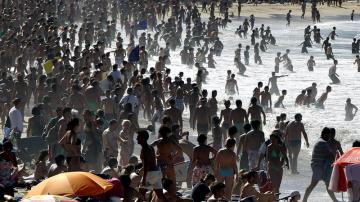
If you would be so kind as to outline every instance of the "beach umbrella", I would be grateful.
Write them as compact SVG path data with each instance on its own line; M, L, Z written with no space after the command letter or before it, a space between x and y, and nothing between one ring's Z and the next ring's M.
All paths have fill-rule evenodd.
M32 196L32 197L21 200L21 202L78 202L78 201L64 196L50 195L35 195L37 196Z
M105 193L113 187L113 185L105 180L93 174L86 172L68 172L66 173L62 173L49 178L43 181L31 189L27 194L25 198L27 198L38 195L49 195L47 194L66 196L94 196Z
M342 155L334 162L331 176L329 185L329 189L335 192L346 192L348 187L347 186L347 178L345 172L345 167L349 165L351 165L360 164L360 148L351 148Z

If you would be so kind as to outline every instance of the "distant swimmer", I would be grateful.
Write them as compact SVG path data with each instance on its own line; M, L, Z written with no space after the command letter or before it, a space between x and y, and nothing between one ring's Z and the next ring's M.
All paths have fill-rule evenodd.
M272 104L271 93L269 92L269 88L270 87L266 86L264 87L264 91L260 93L261 98L260 103L263 108L265 112L271 112L272 110Z
M352 10L352 12L350 16L350 20L353 21L354 19L354 10Z
M239 94L239 90L238 88L237 81L235 79L235 74L232 74L230 79L229 79L226 81L225 92L229 95Z
M337 67L335 66L339 63L338 62L337 60L334 60L334 64L330 67L329 72L329 77L332 81L332 84L336 84L340 83L339 76L336 72Z
M287 91L286 90L282 90L282 93L280 97L279 95L279 97L275 104L274 103L274 108L281 108L279 107L285 108L284 103L283 105L283 101L285 97L285 96L287 93Z
M316 66L315 59L314 61L314 56L310 56L310 58L307 63L307 66L309 71L313 71L314 70L314 66Z
M289 10L289 11L286 16L287 23L286 26L290 26L291 18L292 18L291 14L292 10Z
M358 55L356 55L356 58L354 62L354 66L356 63L358 70L359 73L360 71L360 56Z
M326 89L325 94L324 92L316 102L315 105L316 108L324 109L324 102L326 101L328 94L329 93L330 93L332 89L331 86L327 86Z
M281 57L281 52L277 52L277 56L275 58L275 68L274 72L277 73L279 73L279 68L280 62L282 62L283 61Z
M331 39L331 40L335 40L335 37L339 37L338 36L336 33L336 27L333 27L333 29L330 33L328 37L332 38Z
M316 99L317 91L317 83L315 82L313 82L311 86L306 89L307 93L308 91L309 100L309 104L315 103Z
M357 108L353 103L352 105L351 100L349 97L346 101L345 110L345 121L352 121L356 114L358 110L358 106Z
M272 76L270 77L268 82L268 86L270 86L271 83L270 92L272 94L276 93L274 94L279 95L280 95L277 83L277 79L280 78L285 77L288 75L284 75L276 76L274 71L273 73L272 71Z

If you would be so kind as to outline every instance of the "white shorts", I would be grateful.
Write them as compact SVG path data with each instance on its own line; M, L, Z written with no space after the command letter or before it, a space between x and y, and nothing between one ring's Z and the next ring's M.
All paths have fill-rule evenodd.
M160 170L158 171L149 171L147 174L146 178L146 182L145 186L142 186L140 187L148 190L160 189L163 189L162 182L162 174Z

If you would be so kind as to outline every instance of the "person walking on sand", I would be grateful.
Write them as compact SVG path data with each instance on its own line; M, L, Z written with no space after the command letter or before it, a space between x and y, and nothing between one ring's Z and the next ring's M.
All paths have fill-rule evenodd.
M312 177L310 185L306 189L303 200L303 202L307 202L308 199L311 193L318 183L320 181L324 181L326 186L326 190L333 202L338 202L334 194L334 192L328 189L332 170L331 166L333 161L335 157L328 142L330 138L329 137L331 132L329 128L326 127L322 130L320 139L315 143L312 154L311 161Z
M301 148L301 144L302 140L301 136L302 134L304 138L306 143L306 146L309 147L308 137L303 124L301 121L302 121L302 115L300 114L296 114L295 116L295 120L289 123L286 128L285 131L285 143L288 149L288 153L290 162L291 172L293 174L299 174L298 170L297 169L297 161L299 153Z
M226 140L225 148L224 148L218 151L215 162L216 162L215 167L215 171L216 179L220 182L225 182L226 187L225 190L225 197L230 199L232 194L232 190L234 182L235 177L237 174L237 169L236 155L234 151L234 150L236 143L235 139L230 138Z
M345 121L352 121L356 114L358 110L358 109L355 105L351 103L351 99L349 97L346 101L345 110ZM354 111L355 109L355 113Z

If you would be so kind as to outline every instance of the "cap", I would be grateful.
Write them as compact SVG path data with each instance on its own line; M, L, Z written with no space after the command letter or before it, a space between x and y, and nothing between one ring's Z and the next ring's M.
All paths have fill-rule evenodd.
M299 191L294 191L290 193L289 197L292 198L296 196L300 196L300 195Z

